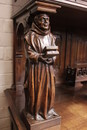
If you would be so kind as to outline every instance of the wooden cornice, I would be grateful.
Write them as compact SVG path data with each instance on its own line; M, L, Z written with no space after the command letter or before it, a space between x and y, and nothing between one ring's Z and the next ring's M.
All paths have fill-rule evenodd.
M13 19L19 17L23 14L27 13L31 14L36 12L39 11L44 12L57 13L57 9L60 8L61 8L61 6L57 4L53 3L46 2L40 1L31 0L25 4L21 9L17 10L17 12L14 12L16 13L12 15L12 17Z
M53 13L57 13L57 9L61 8L63 6L72 8L80 10L87 11L87 2L82 1L84 2L80 1L82 0L77 1L79 0L71 0L73 1L65 0L28 0L30 1L26 2L27 3L23 5L19 10L15 11L15 12L12 16L13 19L19 17L24 14L27 13L33 13L39 11L41 11Z

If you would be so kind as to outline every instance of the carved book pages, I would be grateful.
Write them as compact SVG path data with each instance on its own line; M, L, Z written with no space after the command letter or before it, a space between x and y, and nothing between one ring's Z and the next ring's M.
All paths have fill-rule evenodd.
M59 54L58 47L59 46L46 46L43 50L43 51L45 54L45 56L50 58L51 57L57 56Z

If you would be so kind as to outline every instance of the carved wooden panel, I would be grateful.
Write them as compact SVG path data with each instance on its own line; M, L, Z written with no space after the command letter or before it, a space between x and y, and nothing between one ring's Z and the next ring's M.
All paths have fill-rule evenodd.
M87 52L86 54L87 50L87 39L85 34L85 36L83 35L78 35L78 33L76 34L70 33L72 34L67 33L66 35L66 39L65 52L65 68L68 66L75 67L75 63L86 63L87 61Z
M56 66L57 66L56 69L56 73L57 75L55 76L59 76L57 78L57 80L62 80L60 78L64 79L62 78L64 78L64 74L67 67L74 68L81 70L81 68L83 68L82 71L81 72L83 72L83 71L86 72L87 68L86 70L87 66L86 66L87 64L87 39L86 34L79 34L79 32L75 33L65 32L67 33L62 32L60 33L61 38L60 40L58 39L57 43L58 41L59 50L59 57L57 57ZM80 64L80 66L79 68L77 64ZM83 66L83 64L86 64L84 67ZM58 74L57 73L58 70ZM58 82L60 81L56 81ZM84 81L84 78L83 79ZM85 79L86 81L86 78Z
M15 58L14 56L15 60L15 64L14 62L15 66L15 69L14 67L15 71L15 76L14 74L15 78L15 83L16 85L21 84L23 84L24 80L24 76L25 66L25 59L24 44L24 28L22 24L20 24L19 23L18 28L16 31L15 44Z

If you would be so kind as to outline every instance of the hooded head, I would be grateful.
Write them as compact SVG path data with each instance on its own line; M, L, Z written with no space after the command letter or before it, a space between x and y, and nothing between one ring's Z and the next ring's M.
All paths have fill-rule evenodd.
M41 30L45 31L49 30L50 26L49 16L45 14L39 14L38 16L37 14L34 18L34 22Z

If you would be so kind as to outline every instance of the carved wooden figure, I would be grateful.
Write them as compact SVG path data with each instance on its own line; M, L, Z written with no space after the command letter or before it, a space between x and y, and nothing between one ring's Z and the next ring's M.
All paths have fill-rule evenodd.
M58 52L58 48L55 44L55 38L50 31L50 25L49 16L45 14L39 14L34 17L34 20L31 28L29 31L25 36L25 44L26 58L25 79L24 84L25 88L26 104L28 112L37 120L49 119L50 118L56 115L57 115L53 108L55 96L55 77L54 73L53 64L57 55L59 54Z

